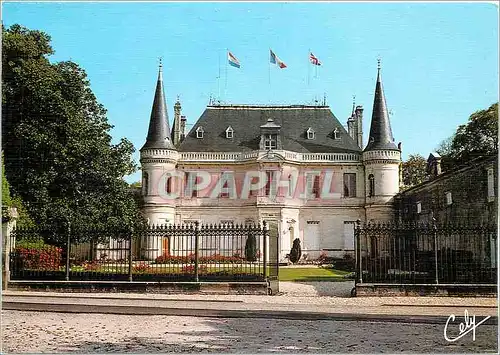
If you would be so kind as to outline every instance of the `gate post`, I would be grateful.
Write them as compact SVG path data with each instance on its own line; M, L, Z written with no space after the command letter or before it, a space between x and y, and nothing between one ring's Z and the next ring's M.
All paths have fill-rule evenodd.
M129 280L131 283L133 280L133 273L132 264L133 266L132 257L132 243L134 231L134 229L135 228L131 227L129 243L128 250L128 256L129 262L128 266Z
M267 278L267 274L268 276L267 269L268 260L269 254L268 256L267 237L267 226L266 221L263 221L262 229L263 241L263 258L264 256L263 263L263 274L265 281Z
M6 290L8 288L8 284L10 280L10 259L11 249L16 246L11 244L12 232L16 226L16 220L18 216L16 208L2 208L2 234L3 238L2 253L2 290Z
M357 280L359 280L358 283L362 283L363 282L362 277L362 263L361 244L360 242L361 238L361 226L360 228L361 221L358 219L356 222L355 235L355 239L356 243L355 247L356 251L355 256L356 254L356 270L358 274Z
M68 218L67 232L66 252L66 261L65 280L68 281L69 281L70 269L70 255L71 241L70 237L71 233L71 223L69 219Z
M435 267L435 283L438 284L439 284L438 264L438 259L437 240L437 227L435 221L436 221L434 217L432 218L433 222L433 229L434 243L434 247Z
M195 282L199 282L199 230L200 224L199 226L199 221L196 221L195 224L195 232L194 230L195 236L195 263L194 267L195 277Z

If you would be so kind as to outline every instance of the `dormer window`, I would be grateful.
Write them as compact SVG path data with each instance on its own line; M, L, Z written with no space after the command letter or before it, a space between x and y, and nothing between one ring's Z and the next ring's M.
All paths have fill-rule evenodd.
M226 138L231 139L233 138L234 131L230 125L226 130Z
M196 136L198 139L202 139L204 134L204 131L202 127L200 125L196 130Z
M333 132L333 135L334 139L340 139L340 133L338 129L339 128L335 128Z
M311 140L315 138L315 132L310 126L309 129L307 131L307 139Z
M276 149L277 147L277 135L271 134L267 134L265 137L264 142L264 146L265 150L269 150Z

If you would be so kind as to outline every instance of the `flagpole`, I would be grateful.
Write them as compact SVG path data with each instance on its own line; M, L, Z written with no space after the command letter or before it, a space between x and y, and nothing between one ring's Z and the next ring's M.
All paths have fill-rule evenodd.
M228 60L226 60L225 71L225 87L224 96L224 100L226 100L227 90L227 84L228 80L227 75L228 77ZM228 52L229 54L229 50L227 47L226 49L226 56Z
M310 84L310 66L308 62L308 72L307 83L309 87ZM311 51L309 48L307 56L309 57L309 56L311 52Z
M270 56L271 50L269 47L269 51L268 66L268 82L270 86L271 84L271 67Z
M218 98L219 102L221 98L220 95L220 88L221 70L221 58L220 53L219 51L218 58L218 90Z

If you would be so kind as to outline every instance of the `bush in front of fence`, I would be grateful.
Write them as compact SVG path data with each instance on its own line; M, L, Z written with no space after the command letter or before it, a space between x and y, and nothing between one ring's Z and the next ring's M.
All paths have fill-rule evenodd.
M20 263L23 269L42 270L59 270L62 259L62 249L51 245L41 243L36 245L18 246L15 249L16 261Z
M242 263L245 259L235 254L234 256L226 256L218 254L214 254L209 256L200 256L198 260L199 263L209 264L212 263ZM190 254L186 256L160 255L155 260L155 264L191 264L195 262L195 254Z

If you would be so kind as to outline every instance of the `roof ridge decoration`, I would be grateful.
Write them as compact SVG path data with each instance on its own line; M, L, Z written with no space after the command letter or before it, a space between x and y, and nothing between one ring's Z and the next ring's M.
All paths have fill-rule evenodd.
M163 84L163 76L162 63L160 58L159 70L157 82L153 104L151 112L149 127L146 142L141 149L155 149L155 148L176 150L171 139L166 102Z
M368 143L364 150L366 151L382 149L393 150L398 150L394 140L390 123L388 111L381 78L381 74L380 59L378 59L377 78L375 92L369 139Z

